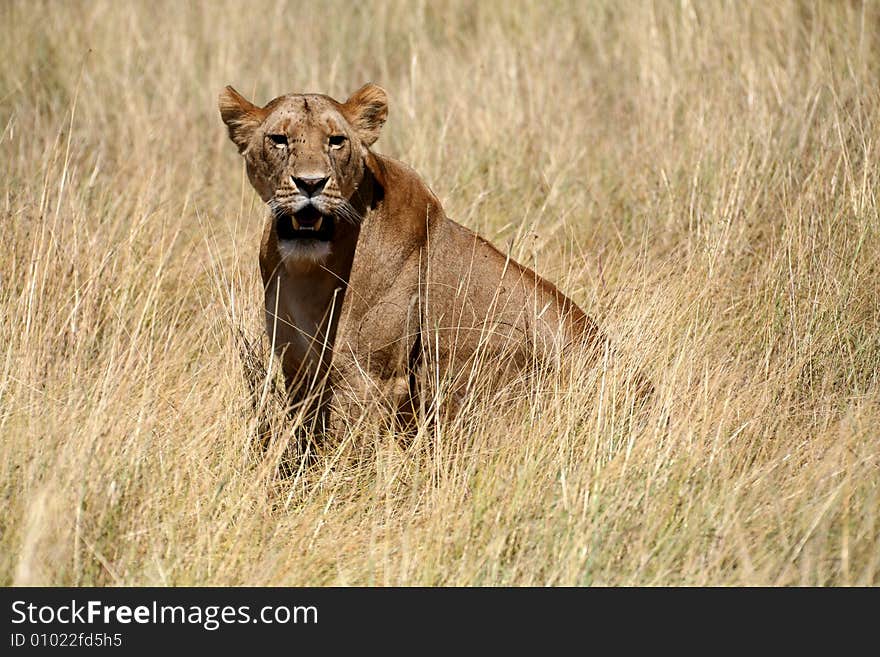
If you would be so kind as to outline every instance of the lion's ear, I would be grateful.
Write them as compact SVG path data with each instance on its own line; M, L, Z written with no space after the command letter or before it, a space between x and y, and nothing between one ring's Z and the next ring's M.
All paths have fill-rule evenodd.
M370 146L378 139L380 131L386 120L388 112L386 91L373 83L368 83L355 92L346 102L343 106L343 112L346 118L355 129L366 146Z
M259 127L265 117L263 110L250 102L242 96L232 86L228 86L219 94L219 108L222 119L228 128L230 138L236 145L240 153L244 152L255 129Z

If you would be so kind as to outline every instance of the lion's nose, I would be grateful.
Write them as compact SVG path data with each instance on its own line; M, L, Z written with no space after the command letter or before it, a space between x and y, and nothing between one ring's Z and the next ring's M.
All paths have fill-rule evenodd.
M292 181L299 191L308 197L314 196L322 192L329 178L330 177L296 177L292 176Z

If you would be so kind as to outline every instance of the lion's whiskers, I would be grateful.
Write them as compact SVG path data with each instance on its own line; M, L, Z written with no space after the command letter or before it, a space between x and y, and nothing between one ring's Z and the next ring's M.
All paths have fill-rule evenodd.
M362 215L358 212L350 202L340 197L332 211L334 215L354 225L359 225L363 219Z

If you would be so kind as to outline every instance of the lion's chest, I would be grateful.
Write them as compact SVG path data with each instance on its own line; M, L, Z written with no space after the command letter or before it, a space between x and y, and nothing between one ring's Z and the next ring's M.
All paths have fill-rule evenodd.
M274 278L266 290L265 303L267 333L278 355L284 354L284 361L297 369L303 368L313 373L323 356L324 363L329 362L332 338L337 313L332 307L338 284L324 273L317 275L301 275L293 276L285 271Z

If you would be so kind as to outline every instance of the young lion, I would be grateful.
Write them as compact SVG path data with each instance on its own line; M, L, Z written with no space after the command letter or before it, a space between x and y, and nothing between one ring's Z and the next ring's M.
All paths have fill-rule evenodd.
M343 103L319 94L289 94L258 108L228 86L219 96L219 109L230 136L244 158L250 182L271 211L263 235L259 262L265 289L266 324L294 402L304 401L329 377L335 428L356 418L365 410L386 404L404 419L436 397L424 390L429 381L435 392L444 386L446 404L453 409L466 393L477 364L503 364L509 373L534 364L556 364L571 349L601 350L604 340L593 321L553 285L500 252L487 241L445 215L438 199L410 167L370 150L387 118L387 94L379 87L368 83Z

